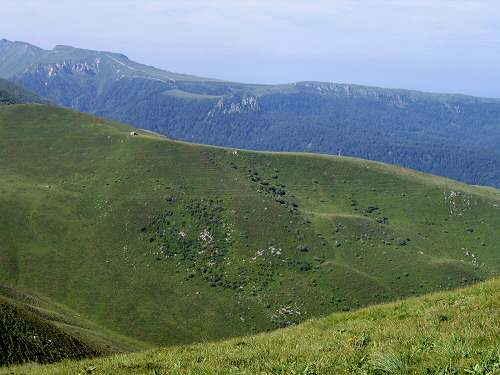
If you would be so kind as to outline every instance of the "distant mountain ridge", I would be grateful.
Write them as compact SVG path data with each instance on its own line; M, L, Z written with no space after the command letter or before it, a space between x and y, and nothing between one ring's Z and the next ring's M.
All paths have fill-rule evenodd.
M174 138L209 144L261 150L290 151L301 151L348 155L396 164L476 184L500 186L500 100L450 94L435 94L404 90L387 89L347 84L315 82L302 82L280 85L262 85L235 83L168 72L135 62L121 54L80 49L68 46L57 46L52 50L44 50L24 42L11 42L4 39L0 41L0 75L63 106L106 117L165 134Z

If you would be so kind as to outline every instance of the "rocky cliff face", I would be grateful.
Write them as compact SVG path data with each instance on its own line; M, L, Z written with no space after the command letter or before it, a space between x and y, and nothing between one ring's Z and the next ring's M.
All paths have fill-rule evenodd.
M100 58L96 58L91 61L82 60L84 61L77 61L67 60L60 63L38 64L28 67L20 74L18 76L29 74L38 75L38 78L45 82L45 85L48 85L51 78L57 77L55 76L81 74L93 77L99 73Z
M259 112L261 108L260 104L256 96L248 96L240 97L238 94L237 96L227 97L219 99L213 108L209 112L207 115L207 118L211 118L218 114L227 115L244 113Z

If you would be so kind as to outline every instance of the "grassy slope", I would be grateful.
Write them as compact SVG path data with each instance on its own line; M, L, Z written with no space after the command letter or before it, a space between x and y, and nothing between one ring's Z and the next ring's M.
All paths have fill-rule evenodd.
M94 374L201 374L214 373L223 374L350 374L354 373L371 374L403 374L407 373L424 374L498 374L500 370L500 280L494 279L468 288L410 299L400 302L369 307L355 312L333 314L325 318L312 320L298 326L251 337L233 339L225 342L184 346L75 362L67 361L49 366L28 366L8 369L4 373L15 374L74 374L86 372Z
M458 286L493 276L500 270L499 190L471 187L446 180L380 164L353 159L296 154L277 154L242 152L170 141L146 132L131 137L129 127L61 109L38 106L11 106L0 108L0 250L0 281L36 292L73 309L101 326L141 341L157 344L175 344L218 339L281 327L335 311L354 309L372 303ZM206 229L213 239L200 240Z

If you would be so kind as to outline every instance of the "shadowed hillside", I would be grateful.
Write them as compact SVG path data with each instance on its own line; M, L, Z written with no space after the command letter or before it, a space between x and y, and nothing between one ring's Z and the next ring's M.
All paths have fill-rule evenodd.
M46 363L58 361L69 358L72 359L79 359L100 354L99 352L80 341L76 338L66 334L52 325L47 323L26 311L15 306L0 298L0 345L1 349L0 354L0 365L9 365L27 362L33 362Z
M148 348L149 346L116 334L104 329L85 319L78 313L47 299L24 293L7 286L0 286L0 366L12 365L27 362L49 363L60 361L64 359L77 359L115 353L126 352Z

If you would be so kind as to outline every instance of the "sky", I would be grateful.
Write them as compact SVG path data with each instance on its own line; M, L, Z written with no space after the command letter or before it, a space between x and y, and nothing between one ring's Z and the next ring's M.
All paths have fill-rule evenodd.
M133 60L175 72L249 83L284 83L308 80L339 82L440 92L454 92L481 96L500 97L500 0L206 0L136 0L90 0L82 1L60 0L0 0L0 38L25 41L49 50L58 44L124 53Z

